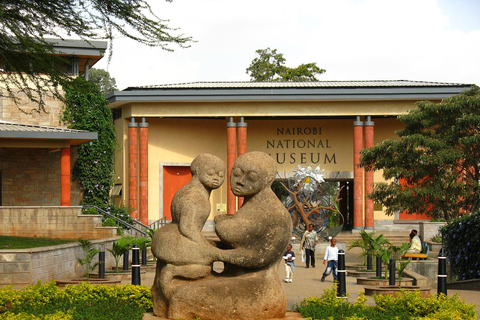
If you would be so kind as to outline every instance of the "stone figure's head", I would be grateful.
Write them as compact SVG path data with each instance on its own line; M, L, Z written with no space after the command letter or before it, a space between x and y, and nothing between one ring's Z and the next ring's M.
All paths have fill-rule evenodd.
M249 152L237 158L237 159L232 169L231 176L231 184L232 192L237 196L250 196L256 194L265 188L270 186L273 182L277 173L275 160L267 154L262 152Z
M192 162L190 168L193 176L197 176L201 183L207 187L211 189L216 189L221 186L224 181L225 177L225 172L226 168L224 162L219 158L213 155L204 153L197 156Z

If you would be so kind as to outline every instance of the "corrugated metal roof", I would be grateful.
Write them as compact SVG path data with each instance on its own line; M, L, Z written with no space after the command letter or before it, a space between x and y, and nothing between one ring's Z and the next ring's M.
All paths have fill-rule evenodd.
M76 132L81 133L88 133L88 131L82 130L77 130L58 127L53 127L34 125L17 123L5 121L0 120L0 131L7 132L7 131L14 132L12 131L19 132L47 132L72 133Z
M137 102L201 102L254 101L353 101L406 100L416 101L425 100L440 100L459 93L472 87L470 84L402 80L368 80L364 81L328 81L304 82L201 82L170 84L154 86L147 86L131 87L121 91L114 91L106 96L111 108L118 108L126 104Z
M98 139L98 134L95 132L91 132L83 130L68 129L66 128L35 125L10 122L0 120L0 139L14 139L61 140L69 140L71 144L75 145L76 144Z
M464 86L467 84L422 81L400 80L366 80L362 81L326 81L304 82L255 82L245 81L223 82L198 82L156 85L129 87L125 91L136 90L161 89L222 89L245 88L350 88L355 87L359 88L374 87L378 88L381 87L441 87Z

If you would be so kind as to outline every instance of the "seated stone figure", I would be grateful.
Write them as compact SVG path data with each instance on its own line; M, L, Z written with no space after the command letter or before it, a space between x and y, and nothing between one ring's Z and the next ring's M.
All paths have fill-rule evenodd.
M225 263L225 271L219 275L213 274L206 277L178 285L169 297L168 318L190 319L199 317L203 320L212 319L264 319L284 317L287 306L286 295L278 271L278 266L291 235L292 227L290 215L271 189L271 185L276 175L276 164L270 156L261 152L250 152L239 157L232 170L231 179L232 190L235 195L244 197L244 204L235 215L220 215L215 218L216 232L221 240L222 249L215 250L216 259Z
M218 157L208 154L201 154L194 159L191 164L192 180L174 195L171 206L172 222L161 228L155 233L152 243L152 252L157 259L156 275L152 293L155 302L156 314L165 316L168 308L168 300L175 287L187 279L193 280L209 276L212 270L213 254L208 251L208 247L216 248L203 237L201 231L211 211L211 206L209 198L212 190L220 187L224 180L225 170L225 165Z

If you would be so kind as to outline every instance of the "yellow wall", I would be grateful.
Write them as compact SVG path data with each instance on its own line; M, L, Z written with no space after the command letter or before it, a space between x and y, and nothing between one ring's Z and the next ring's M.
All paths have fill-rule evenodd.
M360 115L383 116L394 116L405 113L410 109L415 108L415 101L395 100L388 101L283 101L271 102L267 101L231 102L163 102L159 103L145 102L136 102L133 104L123 106L123 118L136 117L156 117L160 116L167 117L218 117L235 116L233 117L268 116L294 117L305 116L309 117L318 116L353 116ZM115 106L114 102L111 107Z
M303 101L263 102L259 101L243 102L138 102L122 105L123 118L115 121L120 149L115 166L118 183L123 183L123 201L128 204L128 123L133 116L139 123L144 116L149 124L149 222L163 217L163 165L188 166L199 153L210 153L216 155L226 162L226 125L228 117L234 117L234 122L239 122L241 116L247 117L248 151L263 151L270 154L278 163L279 178L291 176L293 171L298 165L315 167L319 165L324 170L326 179L353 179L353 129L354 115L372 116L375 123L375 144L379 143L386 139L396 139L395 131L401 128L401 124L393 116L405 113L416 106L413 100L394 100L390 101ZM212 193L212 213L216 210L218 204L226 204L227 182L221 188ZM387 216L381 211L375 211L375 219L394 219ZM375 182L384 181L380 171L374 173ZM318 120L311 117L323 117Z
M165 118L160 119L148 119L149 127L149 189L148 193L149 197L149 220L157 220L163 216L163 191L162 187L163 165L173 165L178 166L182 165L189 166L192 160L198 155L202 153L210 153L219 157L226 163L226 139L225 132L226 122L224 119L216 120L169 119ZM216 203L226 203L226 181L220 190L216 190L212 191L211 200L214 207Z
M343 172L353 172L353 131L352 126L353 120L329 120L325 119L319 120L312 119L298 120L270 120L248 120L248 151L262 151L268 153L277 161L279 174L287 175L300 165L305 166L311 165L315 167L319 166L328 173Z
M247 120L248 151L263 151L272 155L278 162L279 178L288 177L298 165L306 166L311 165L325 170L325 176L329 178L353 178L353 119L312 119L296 120L263 119L259 120ZM226 164L226 118L210 119L196 119L162 118L146 118L149 125L149 221L155 221L163 216L163 166L171 165L180 166L189 166L192 160L200 153L209 153L219 156ZM128 202L128 121L119 118L116 122L117 133L121 149L115 165L117 176L121 177L117 182L123 182L124 203ZM394 131L401 128L401 124L393 118L375 119L375 144L387 139L395 138ZM226 204L227 182L221 188L213 192L211 198L213 213L218 204ZM375 219L393 219L393 217L386 217L382 211L375 211ZM375 182L382 181L381 172L375 172ZM312 144L318 146L313 149Z

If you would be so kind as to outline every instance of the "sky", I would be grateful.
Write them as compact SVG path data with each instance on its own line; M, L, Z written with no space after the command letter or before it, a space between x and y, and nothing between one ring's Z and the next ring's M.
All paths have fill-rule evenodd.
M107 70L116 80L118 89L123 91L126 87L207 81L250 81L246 69L256 56L255 50L269 48L283 54L287 67L295 67L303 63L315 62L319 68L326 69L326 73L319 76L319 80L408 80L475 84L480 85L480 0L474 0L271 0L175 0L171 2L160 0L149 0L153 10L161 19L168 19L170 27L181 28L177 32L190 36L197 41L185 49L172 45L173 52L145 46L123 37L116 37L113 42L113 54L110 63L106 57L93 67Z

